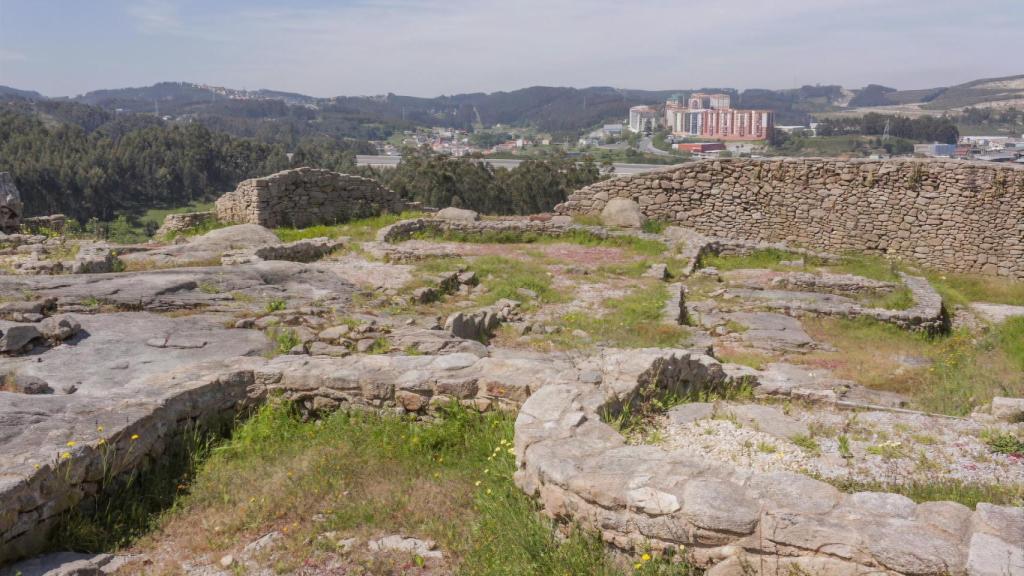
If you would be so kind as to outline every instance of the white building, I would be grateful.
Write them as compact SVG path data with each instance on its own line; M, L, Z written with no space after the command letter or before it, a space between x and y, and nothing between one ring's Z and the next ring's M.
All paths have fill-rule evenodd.
M651 106L635 106L629 109L629 128L632 132L639 133L649 130L653 130L657 128L658 124L658 116L657 109Z

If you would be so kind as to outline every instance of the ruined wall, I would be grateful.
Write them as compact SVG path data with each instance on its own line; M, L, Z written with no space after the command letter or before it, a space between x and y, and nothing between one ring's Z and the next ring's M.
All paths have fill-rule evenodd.
M774 160L726 159L691 163L678 167L603 181L574 192L556 211L563 214L598 214L610 198L623 197L637 201L648 218L675 222L711 236L768 242L780 242L833 251L870 251L910 259L940 270L1024 278L1024 166L964 161L903 159L895 160L780 159Z
M300 227L322 224L335 224L352 219L378 215L384 212L401 211L402 205L397 194L371 179L324 170L305 167L284 171L265 177L242 181L235 191L226 194L216 201L217 219L223 222L259 224L269 228L285 226Z

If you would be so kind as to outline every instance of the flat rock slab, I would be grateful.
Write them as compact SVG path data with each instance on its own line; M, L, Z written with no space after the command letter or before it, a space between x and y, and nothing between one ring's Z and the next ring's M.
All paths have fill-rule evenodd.
M128 407L157 406L173 389L173 384L159 379L171 372L181 372L195 366L199 375L214 371L207 363L261 353L268 344L264 335L254 330L230 330L223 327L229 315L205 314L174 318L148 313L126 313L79 315L83 329L80 333L60 346L26 356L0 359L0 372L36 377L45 381L56 391L52 394L34 395L0 392L0 459L4 464L0 479L17 466L48 461L69 442L96 438L98 425L124 424L133 413L148 414L148 409L135 410ZM152 341L188 343L187 346L152 346ZM75 389L72 395L64 391Z
M983 303L977 302L969 305L972 311L985 320L997 324L1014 317L1024 317L1024 306L1009 305L1003 304Z
M119 258L127 262L148 262L161 267L186 265L196 262L208 262L218 259L227 252L242 249L251 249L269 246L275 246L283 244L272 231L262 226L251 224L243 224L213 230L205 234L191 238L186 242L123 255Z
M0 296L19 300L27 292L43 297L57 297L59 307L82 307L99 302L121 306L126 308L162 311L205 306L226 309L246 305L240 298L259 301L275 298L303 302L321 300L337 307L346 304L353 290L352 284L330 268L319 265L280 261L265 261L242 265L187 268L108 274L86 274L62 276L0 276Z
M804 330L799 320L782 314L766 312L737 312L725 314L726 318L746 327L746 331L740 333L740 339L751 347L764 350L784 352L805 352L814 348L815 342Z
M781 305L787 303L813 304L820 306L854 306L859 304L854 300L844 296L814 292L778 290L764 290L737 288L730 288L726 290L728 296L745 300L766 301Z

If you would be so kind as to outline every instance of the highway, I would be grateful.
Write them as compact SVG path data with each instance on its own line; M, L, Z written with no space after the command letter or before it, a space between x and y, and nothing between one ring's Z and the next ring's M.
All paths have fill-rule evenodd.
M396 155L392 156L382 155L357 155L357 165L362 166L367 166L379 168L394 168L401 161L401 156ZM667 167L666 165L648 164L614 163L615 173L624 175L641 173ZM500 167L510 169L519 165L523 161L516 159L485 159L480 160L496 167Z

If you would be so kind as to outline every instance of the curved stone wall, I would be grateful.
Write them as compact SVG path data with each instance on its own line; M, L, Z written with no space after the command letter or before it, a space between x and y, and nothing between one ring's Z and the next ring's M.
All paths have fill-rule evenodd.
M400 212L403 206L397 194L374 180L358 176L338 173L327 170L304 167L284 171L265 177L243 181L235 190L224 195L216 201L216 215L221 222L258 224L270 228L285 226L304 227L321 224L336 224L355 218L371 217L386 212Z
M902 495L880 492L842 493L833 486L793 472L752 472L727 463L699 459L651 445L630 445L603 417L613 417L660 390L682 394L696 390L719 390L747 377L707 356L686 350L630 350L627 358L613 350L594 360L605 377L598 383L552 383L533 394L523 405L515 423L516 483L529 494L538 496L546 514L599 532L605 541L625 550L683 550L687 560L708 570L707 576L782 575L786 574L980 576L1022 573L1024 565L1024 509L980 503L974 511L953 501L916 503Z
M823 250L875 252L912 260L939 270L988 274L1024 279L1024 166L945 160L723 159L696 162L654 172L609 179L574 192L556 211L563 214L597 214L611 198L624 197L637 201L648 218L677 223L711 236L767 242L784 242Z

